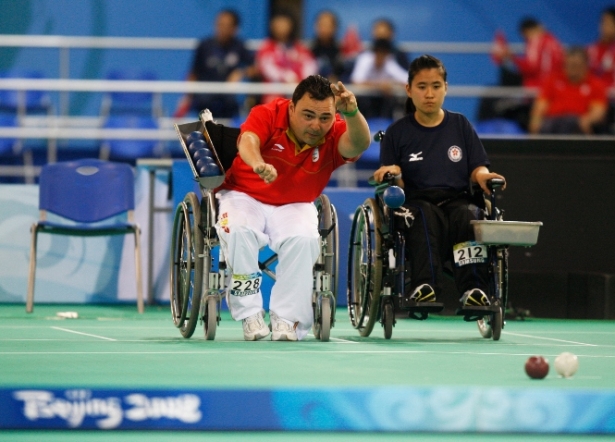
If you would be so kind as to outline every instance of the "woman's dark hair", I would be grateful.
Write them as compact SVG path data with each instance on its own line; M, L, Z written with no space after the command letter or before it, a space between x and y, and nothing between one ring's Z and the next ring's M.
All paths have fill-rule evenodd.
M613 7L609 7L605 8L602 12L602 15L610 15L613 20L615 20L615 6L611 6Z
M227 8L228 9L223 9L217 14L220 15L225 14L230 15L232 19L235 27L239 27L241 23L240 17L237 11L233 9Z
M274 19L279 17L286 18L291 22L291 30L289 38L293 42L297 41L299 37L299 32L297 24L297 20L295 16L291 12L284 10L280 10L272 14L271 18L269 23L271 23ZM269 37L273 37L271 32L269 29Z
M323 76L317 75L311 75L300 82L295 89L292 96L292 101L295 105L306 93L315 100L320 101L324 100L329 97L335 97L331 89L329 80Z
M426 54L415 58L411 63L408 72L408 85L411 86L414 78L420 71L427 69L438 69L445 83L447 80L447 72L441 60L431 55ZM413 113L416 110L409 96L406 101L405 108L407 114Z

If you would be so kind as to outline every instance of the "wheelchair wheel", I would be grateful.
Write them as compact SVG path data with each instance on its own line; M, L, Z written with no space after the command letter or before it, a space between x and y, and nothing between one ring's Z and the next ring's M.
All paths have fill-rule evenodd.
M204 327L204 332L206 340L215 340L216 329L218 322L218 302L215 296L212 296L207 297L204 315L203 319Z
M384 305L382 316L383 314L383 321L382 319L384 330L384 335L385 339L391 339L392 335L394 320L394 310L393 306L391 302L386 302Z
M508 298L508 248L498 248L494 250L495 258L490 267L490 287L493 303L498 305L498 311L490 317L486 317L477 321L479 331L482 337L489 339L499 340L504 324L503 318Z
M348 258L348 284L347 288L348 308L351 323L354 328L358 329L361 336L365 337L369 336L377 319L382 285L382 240L380 231L381 225L381 215L375 199L369 198L356 211L353 219Z
M175 214L173 230L171 253L171 307L174 323L179 329L183 337L190 338L194 332L199 315L200 301L203 271L203 261L201 257L203 249L203 240L202 233L199 227L200 221L200 207L195 193L191 192L186 195L183 202L178 205Z
M324 342L329 341L330 336L330 332L332 321L332 310L331 303L329 298L322 298L320 313L320 319L321 323L318 327L318 334L317 338Z
M318 214L318 228L322 235L321 242L321 253L323 257L324 273L330 276L330 289L334 298L331 300L324 296L320 300L316 299L314 303L314 322L312 330L314 336L322 341L329 341L330 330L334 323L335 308L337 297L337 277L339 269L339 251L337 215L335 209L326 195L322 194L316 199L315 204Z

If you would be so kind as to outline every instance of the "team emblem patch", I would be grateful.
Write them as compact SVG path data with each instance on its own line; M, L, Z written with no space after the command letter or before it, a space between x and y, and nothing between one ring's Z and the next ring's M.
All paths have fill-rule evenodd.
M312 155L312 160L313 162L317 162L319 159L319 150L317 146L316 148L314 148Z
M458 162L462 159L463 155L461 148L455 145L452 145L448 150L448 155L449 159L453 162Z

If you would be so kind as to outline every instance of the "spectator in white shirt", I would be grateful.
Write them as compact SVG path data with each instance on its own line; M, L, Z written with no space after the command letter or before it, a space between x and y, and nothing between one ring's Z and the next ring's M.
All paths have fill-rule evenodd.
M407 83L407 71L397 63L393 55L391 41L384 39L378 39L373 42L371 50L364 52L357 57L350 79L353 84L364 85L377 89L376 95L357 97L360 109L366 118L378 117L391 119L403 115L403 100L396 96L395 91Z

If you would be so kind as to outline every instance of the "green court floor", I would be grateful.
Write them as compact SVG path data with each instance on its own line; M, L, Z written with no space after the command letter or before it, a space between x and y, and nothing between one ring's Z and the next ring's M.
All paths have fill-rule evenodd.
M206 341L200 326L191 339L184 339L173 325L168 307L149 307L143 315L137 314L135 306L36 305L34 313L26 315L24 305L1 305L0 313L0 387L195 388L345 387L396 386L496 386L516 388L615 389L615 322L529 319L507 322L500 341L482 339L474 323L467 323L458 317L431 317L426 321L399 319L390 340L385 340L378 325L370 338L361 338L350 325L345 309L338 308L336 326L332 329L330 342L323 343L311 337L301 342L243 341L241 325L224 313L214 341ZM571 379L561 379L552 369L545 380L529 380L523 369L525 361L530 355L543 355L551 361L563 351L575 352L580 362L579 372ZM112 433L11 431L0 433L0 440L101 440ZM533 440L534 435L413 434L419 440ZM320 433L316 436L322 441L405 440L408 434L369 434ZM206 440L242 439L276 441L289 436L277 433L209 433ZM170 440L178 434L156 432L153 437L145 432L113 432L113 440ZM541 440L577 440L582 436L535 436ZM292 433L292 440L314 440L315 433ZM182 432L181 440L202 440L202 433ZM62 319L57 312L77 311L78 319Z

